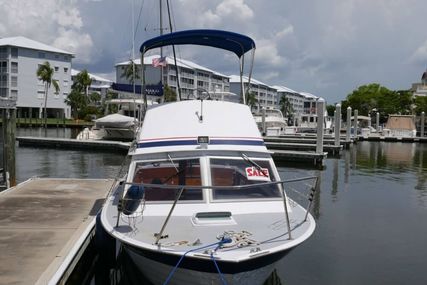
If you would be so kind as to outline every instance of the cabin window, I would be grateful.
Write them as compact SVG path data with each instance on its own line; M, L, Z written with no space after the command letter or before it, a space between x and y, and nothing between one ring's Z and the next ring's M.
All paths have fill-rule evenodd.
M136 164L135 173L133 180L134 183L169 185L182 185L201 186L200 164L199 159L193 159L177 160L173 159L173 161L140 162ZM178 193L180 189L170 188L165 188L151 187L145 186L145 197L146 201L173 201ZM202 189L193 189L189 190L185 189L182 194L180 200L203 200Z
M236 159L232 160L228 159L210 159L211 175L212 186L233 186L257 184L276 181L269 162L265 160L254 160L252 161L262 168L260 169L249 162L242 159ZM278 185L270 184L271 185L257 186L241 189L232 188L228 189L213 189L213 199L221 200L222 199L242 199L265 198L271 198L282 197Z

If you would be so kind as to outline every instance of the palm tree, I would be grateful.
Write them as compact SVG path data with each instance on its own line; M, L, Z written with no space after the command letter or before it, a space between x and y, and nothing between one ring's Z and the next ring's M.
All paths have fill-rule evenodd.
M256 95L254 92L248 92L250 91L246 92L246 103L251 109L255 106L257 102Z
M87 99L88 95L88 89L92 82L92 80L89 75L89 74L86 69L77 74L75 77L72 87L73 90L77 90L79 92L84 92L86 96Z
M293 112L293 109L291 104L287 96L282 96L279 103L280 109L284 117L287 118L291 116Z
M139 73L139 69L138 65L135 64L134 60L130 59L130 64L126 66L124 71L121 76L121 78L124 78L130 82L130 84L134 84L135 80L136 79L140 79Z
M55 93L58 93L60 88L59 87L58 81L52 78L54 73L54 69L50 66L50 63L46 61L44 64L40 65L39 66L36 73L38 78L43 81L43 82L45 86L44 115L44 125L46 129L47 127L47 100L48 92L50 88L51 85L53 85L55 89Z

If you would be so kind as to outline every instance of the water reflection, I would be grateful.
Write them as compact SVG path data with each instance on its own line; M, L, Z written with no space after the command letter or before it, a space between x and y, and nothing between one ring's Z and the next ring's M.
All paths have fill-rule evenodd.
M317 227L312 237L294 250L278 264L277 271L284 284L427 284L427 277L424 273L426 250L425 245L427 230L420 222L427 220L427 146L423 144L371 142L359 142L349 150L344 151L340 159L326 159L326 169L321 172L321 190L318 198L317 209L312 209L317 222ZM282 166L279 170L284 177L288 171L294 174L297 170Z

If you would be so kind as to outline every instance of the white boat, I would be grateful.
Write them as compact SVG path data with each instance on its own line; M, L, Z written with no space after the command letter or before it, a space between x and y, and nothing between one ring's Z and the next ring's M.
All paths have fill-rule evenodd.
M86 128L78 134L77 139L84 140L107 140L130 141L135 139L136 130L138 126L138 112L144 104L142 99L112 99L106 102L108 110L108 105L116 105L118 109L117 113L110 114L95 120L93 128Z
M198 99L157 105L147 110L137 142L129 153L131 160L126 178L113 189L102 210L100 221L106 232L115 239L116 248L125 251L139 270L154 284L262 284L274 269L275 263L310 236L315 228L315 222L308 210L312 202L307 201L308 207L304 208L288 197L270 154L266 148L248 106L230 102ZM143 53L151 46L187 43L220 47L234 52L240 57L255 46L252 40L245 36L224 31L202 30L192 30L168 34L148 41L141 47Z
M297 128L293 127L289 127L287 121L283 116L282 112L277 109L265 109L260 111L261 113L256 113L253 115L259 129L261 133L267 136L278 136L286 134L295 133Z

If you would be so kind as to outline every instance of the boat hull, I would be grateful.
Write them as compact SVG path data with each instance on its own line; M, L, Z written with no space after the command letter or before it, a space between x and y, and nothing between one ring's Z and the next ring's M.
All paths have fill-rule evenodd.
M277 261L284 257L291 249L276 253L262 256L245 261L239 262L225 262L217 259L216 262L221 272L222 276L228 284L263 284L273 271ZM168 277L179 261L180 256L159 251L154 251L137 248L130 245L123 244L124 249L140 272L153 284L164 284ZM177 269L171 277L168 284L223 284L221 277L212 259L206 258L185 257L182 261Z

